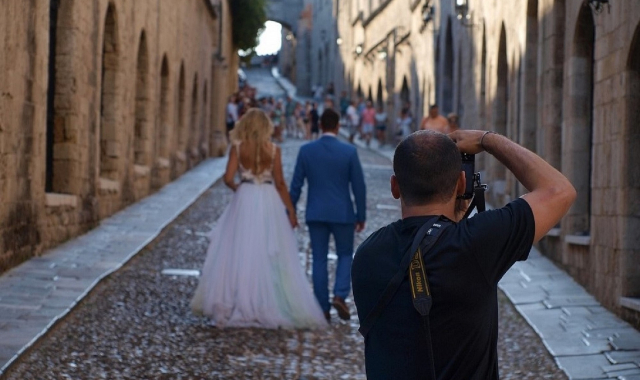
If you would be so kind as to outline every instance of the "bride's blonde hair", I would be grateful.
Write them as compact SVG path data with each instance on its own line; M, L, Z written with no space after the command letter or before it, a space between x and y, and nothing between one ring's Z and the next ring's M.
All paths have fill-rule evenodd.
M233 144L252 141L255 145L255 160L253 172L257 174L260 169L260 164L261 150L264 143L270 141L274 128L270 119L265 112L257 108L251 108L238 121L230 133L230 138Z

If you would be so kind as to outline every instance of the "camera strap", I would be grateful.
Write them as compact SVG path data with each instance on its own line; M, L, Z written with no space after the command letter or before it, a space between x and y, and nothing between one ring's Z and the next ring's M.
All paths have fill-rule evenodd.
M486 210L485 193L486 189L486 185L480 185L475 187L474 191L474 195L472 200L463 218L464 219L468 218L476 207L478 212L483 212Z
M435 368L433 364L433 352L429 321L429 314L432 304L432 300L423 260L423 256L429 251L438 240L442 232L451 222L447 219L439 217L432 217L417 232L410 248L405 254L402 260L398 271L387 285L376 305L361 324L359 331L366 339L368 333L398 290L405 276L409 275L412 293L413 305L422 317L425 332L429 362L431 366L431 378L435 380Z

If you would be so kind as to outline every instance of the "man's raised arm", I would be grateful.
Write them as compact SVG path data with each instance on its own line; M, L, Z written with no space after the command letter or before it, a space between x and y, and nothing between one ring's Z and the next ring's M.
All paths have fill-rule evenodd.
M492 155L508 168L529 192L522 197L528 202L533 212L535 223L535 236L534 241L539 241L550 229L554 227L567 212L575 200L576 196L576 190L565 176L545 161L541 157L503 136L490 132L474 130L459 130L449 135L456 143L461 152L475 154L485 151Z

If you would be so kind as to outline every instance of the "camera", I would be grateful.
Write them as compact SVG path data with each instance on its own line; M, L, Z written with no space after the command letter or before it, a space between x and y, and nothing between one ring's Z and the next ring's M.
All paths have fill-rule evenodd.
M462 161L462 168L465 173L466 182L466 186L464 194L459 198L464 199L472 199L474 195L475 189L475 183L480 180L479 173L475 173L475 155L461 153Z
M481 178L480 173L475 173L475 155L461 153L462 163L462 168L465 174L466 181L466 185L464 194L458 197L459 199L472 200L463 218L467 218L471 215L473 210L477 208L477 212L482 212L486 210L485 199L484 194L487 188L487 185L481 183Z

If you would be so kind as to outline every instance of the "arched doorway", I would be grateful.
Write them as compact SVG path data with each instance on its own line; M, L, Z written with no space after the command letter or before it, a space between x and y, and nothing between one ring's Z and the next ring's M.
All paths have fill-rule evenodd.
M382 80L380 79L379 78L378 85L376 99L376 107L379 108L384 109L383 90Z
M533 151L536 151L536 138L538 106L538 90L537 86L538 76L538 44L539 32L538 9L538 0L529 0L527 6L526 43L526 47L524 55L524 69L522 75L523 84L521 87L521 105L519 113L522 117L519 117L520 129L518 138L521 145Z
M537 150L552 165L556 168L561 169L563 102L564 71L565 51L565 0L555 0L553 7L553 27L551 36L547 37L542 47L547 52L543 53L553 58L549 60L541 60L542 65L540 87L540 105L541 112L538 116L541 128L539 130L541 135L538 139Z
M509 69L507 53L507 49L506 30L503 22L501 29L498 50L496 73L497 82L495 96L493 102L493 113L492 115L493 127L496 132L503 135L507 134L509 99ZM496 159L491 157L490 172L490 176L494 182L493 190L494 201L498 204L504 203L506 168Z
M171 161L171 178L175 179L186 170L186 154L188 131L186 121L186 77L184 63L182 61L179 70L176 96L175 123L176 127L173 131L173 134L175 143L172 146L170 141L167 142L167 148L168 152L174 151L169 153Z
M102 68L100 104L100 147L99 151L100 163L100 177L106 178L112 180L118 180L118 161L120 154L120 142L117 133L117 121L118 117L117 106L117 86L116 81L119 64L119 46L118 27L115 7L111 2L108 6L105 21L102 52Z
M160 72L160 80L159 115L158 124L155 129L154 148L152 153L154 158L153 166L152 189L158 189L169 181L170 169L171 168L169 142L172 131L170 130L169 121L170 104L169 103L170 81L170 73L168 60L166 54L164 54L162 60Z
M137 165L149 165L149 141L151 134L149 130L148 109L149 98L148 93L148 81L149 64L146 34L142 31L140 37L138 52L137 56L136 73L135 108L134 141L134 163Z
M623 238L624 246L622 251L626 257L622 258L625 263L624 272L621 276L624 280L622 296L633 297L640 297L640 284L635 280L640 273L638 266L633 264L638 262L636 258L640 256L640 248L637 237L637 228L640 223L640 204L638 200L640 196L640 167L635 160L640 160L640 23L636 28L632 42L629 57L627 63L627 70L626 107L627 111L625 136L626 144L626 153L623 161L626 168L622 185L625 196L623 211L623 219L621 235Z
M177 147L178 151L183 151L186 149L187 133L185 126L185 114L186 92L186 84L184 64L182 62L179 73L178 92L178 101L177 103L178 107L176 115L177 115L177 125L178 145Z
M189 135L187 139L188 144L187 148L189 157L189 168L193 167L198 157L197 143L198 135L199 116L198 79L198 73L195 73L193 83L191 101L191 115L190 122Z
M453 76L454 70L454 59L453 40L451 23L451 19L448 18L447 23L445 41L445 49L443 73L441 99L441 105L439 105L442 114L446 114L453 111L453 93L454 85L453 87L454 80Z
M565 110L565 125L571 127L564 129L563 133L565 137L563 146L562 169L577 190L577 199L564 220L563 227L568 223L566 232L570 234L586 235L590 233L591 190L592 157L591 152L593 129L593 111L595 26L591 8L587 6L582 6L576 24L572 49L571 70L568 78L571 91L567 102L568 106Z
M166 55L164 55L162 61L160 73L160 99L159 110L160 116L159 125L157 130L156 147L156 151L155 153L156 157L165 158L165 159L169 157L169 146L168 142L170 139L169 112L170 108L169 103L170 81L170 73L168 60Z
M410 105L410 100L411 98L410 93L410 89L408 83L407 77L405 76L404 75L402 85L400 93L401 107L402 108L406 107L406 106Z
M199 140L199 149L202 160L208 156L208 146L209 148L208 139L208 130L207 126L209 125L208 120L208 113L209 108L207 103L208 99L208 83L205 79L203 87L203 106L201 120Z

